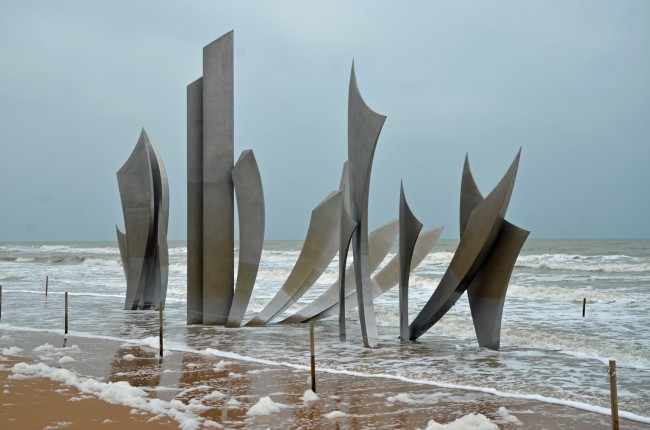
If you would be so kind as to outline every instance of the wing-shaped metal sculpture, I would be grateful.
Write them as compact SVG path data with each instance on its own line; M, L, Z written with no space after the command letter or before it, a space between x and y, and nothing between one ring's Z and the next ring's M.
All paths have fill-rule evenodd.
M352 236L358 225L351 217L345 203L341 204L340 225L339 248L339 279L338 277L339 291L339 337L340 341L346 341L346 336L345 313L346 264L349 246Z
M472 281L468 287L467 292L475 330L479 346L497 350L500 346L500 332L504 302L509 280L517 258L529 232L518 227L504 220L502 227L490 253ZM461 185L461 204L460 217L461 239L464 234L466 224L473 209L482 202L483 198L474 179L466 155L463 171L463 177Z
M529 232L518 227L504 220L504 222L490 254L467 288L467 292L475 330L479 346L491 349L498 350L500 346L500 333L503 310L508 285L516 260Z
M239 327L246 311L253 289L258 270L263 247L265 222L264 198L261 179L257 163L252 150L245 150L241 155L234 167L232 173L239 217L239 256L238 273L236 283L235 293L228 320L226 325L230 327Z
M372 287L371 294L372 300L383 294L398 284L400 275L399 268L399 252L371 279ZM419 236L414 249L411 264L411 271L418 266L429 253L437 241L444 227L435 227L426 231ZM309 319L309 321L316 321L336 314L338 310L338 303L334 304L322 312ZM352 291L346 298L346 309L354 309L358 304L357 291Z
M169 259L168 254L168 243L167 239L169 219L169 192L168 177L161 157L157 149L149 139L149 154L151 162L154 190L154 231L157 236L156 243L152 246L155 262L155 285L157 286L153 291L153 304L158 307L160 303L165 304L168 284Z
M399 307L400 337L401 341L405 342L409 339L408 334L408 287L411 262L415 245L419 234L423 226L421 222L415 217L407 203L402 182L400 189L399 223L400 227L399 250L400 275L399 284Z
M167 176L160 156L143 128L133 152L117 174L125 226L125 234L117 228L117 238L127 283L125 306L127 310L152 308L165 301L168 276L168 257L167 238L169 199Z
M397 220L392 220L370 233L369 238L369 259L370 269L373 273L385 258L393 245L398 234L399 226ZM282 321L282 323L295 323L304 322L333 306L336 306L340 299L340 283L338 279L330 287L311 303L293 315ZM345 274L344 289L345 298L356 290L356 283L354 277L354 268L351 264L347 269ZM343 258L339 258L340 265L345 258L345 254Z
M502 226L514 184L520 156L520 150L507 172L492 192L472 210L463 230L460 242L455 254L433 295L409 327L410 339L415 340L424 333L443 316L455 303L472 281L490 253ZM478 190L470 192L473 199L477 199ZM461 213L461 227L463 224L463 213Z
M379 340L371 293L370 270L368 258L369 249L368 242L368 201L371 170L377 141L386 117L376 113L367 106L361 96L358 88L353 63L350 78L348 108L348 153L350 184L350 213L352 218L358 225L352 237L352 246L354 261L356 286L359 303L360 322L364 346L369 347L379 347Z
M119 227L116 226L116 233L118 241L118 246L122 263L123 270L126 278L128 278L129 274L128 265L128 260L127 239L126 234L120 231Z
M303 247L296 263L289 276L280 290L261 312L246 324L249 325L264 325L288 308L304 294L314 283L333 259L336 254L339 242L339 222L342 200L342 191L335 191L323 200L312 212L307 234Z
M459 212L460 216L460 237L463 236L466 226L472 212L484 199L484 198L480 192L471 172L468 156L466 153L463 170L461 185L461 189L460 208Z

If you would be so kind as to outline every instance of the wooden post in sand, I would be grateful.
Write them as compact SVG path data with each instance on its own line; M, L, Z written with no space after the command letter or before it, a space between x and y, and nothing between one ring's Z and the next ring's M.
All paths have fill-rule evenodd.
M1 319L2 303L2 285L0 285L0 319Z
M163 304L164 303L160 302L159 307L159 328L160 348L160 356L162 359L163 355Z
M313 321L310 321L310 345L311 367L311 388L314 393L316 392L315 361L315 357L314 334L314 325Z
M617 393L616 370L616 360L610 360L609 363L610 388L611 406L612 430L619 430L618 406L617 403Z
M46 276L45 291L45 295L47 298L48 292L49 276Z
M66 290L65 295L65 310L64 327L64 331L67 336L68 332L68 293Z
M585 317L586 303L586 298L583 298L583 302L582 317Z

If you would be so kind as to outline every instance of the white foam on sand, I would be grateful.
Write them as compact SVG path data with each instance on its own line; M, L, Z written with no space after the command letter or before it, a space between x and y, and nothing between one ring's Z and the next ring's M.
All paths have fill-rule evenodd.
M11 346L11 347L2 349L2 355L10 356L14 356L19 354L20 352L24 351L23 349L15 346Z
M203 397L203 400L219 399L225 397L225 394L220 391L216 390L211 393Z
M452 422L444 424L437 423L435 420L430 420L425 430L499 430L498 426L483 415L479 413L477 414L471 413Z
M495 420L496 423L501 424L508 424L510 423L518 425L523 425L523 423L506 408L502 406L497 411L497 412L501 419Z
M43 430L56 430L64 428L69 426L73 424L72 422L58 422L53 425L45 427L44 428Z
M131 407L141 411L168 416L178 422L181 429L186 430L198 429L203 419L195 414L192 410L199 410L203 409L202 405L191 403L187 405L177 400L173 400L169 402L159 399L149 399L146 391L140 388L131 386L127 381L109 382L103 382L90 378L81 377L66 369L50 367L42 363L29 364L25 363L17 363L11 368L12 374L8 378L21 379L35 377L43 377L75 387L83 394L92 394L107 402Z
M317 394L313 391L311 389L307 389L301 399L302 399L303 403L306 404L310 402L311 402L319 400L319 398Z
M226 403L227 406L233 407L237 407L241 405L241 402L240 402L234 398L230 398Z
M607 408L588 404L578 401L558 399L536 394L526 394L505 392L489 387L479 387L461 384L457 384L428 380L410 378L399 375L395 375L380 373L369 374L356 371L318 367L317 371L338 375L343 375L394 380L449 389L458 389L484 393L506 398L513 398L537 401L546 403L566 406L603 415L610 415L611 411ZM165 342L165 356L173 350L185 352L202 354L219 357L225 360L250 362L270 366L277 366L300 370L310 370L309 366L258 358L212 348L207 348L202 351L177 342ZM128 339L82 332L77 332L76 337L111 340L133 345L146 345L158 349L158 337L151 337L143 339ZM29 327L18 326L0 323L0 329L33 332L43 332L63 334L63 330L49 329L37 329ZM650 423L650 417L619 410L619 417L643 423ZM224 361L224 365L229 363Z
M324 415L325 418L329 419L333 419L340 418L348 416L346 413L342 412L337 410L338 411L333 411Z
M152 336L141 340L140 342L145 345L153 349L160 350L160 336ZM171 349L167 342L163 342L163 350L164 356L168 356L172 355Z
M415 401L409 394L405 393L401 393L395 396L391 396L387 397L386 401L393 403L397 402L408 403L415 403Z
M269 396L264 396L254 405L247 411L246 415L252 416L267 415L271 415L278 412L283 408L287 408L288 406L283 404L274 402Z

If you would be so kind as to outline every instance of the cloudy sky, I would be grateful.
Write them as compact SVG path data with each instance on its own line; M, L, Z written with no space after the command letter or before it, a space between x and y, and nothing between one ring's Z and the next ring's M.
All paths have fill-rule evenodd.
M538 238L589 238L650 237L650 1L319 1L55 1L2 0L0 10L0 241L114 240L115 224L124 225L115 173L128 158L143 126L160 152L169 176L171 200L169 239L186 238L186 86L202 74L202 47L230 30L235 30L235 159L243 149L253 148L261 171L266 201L266 239L304 239L311 210L338 184L341 166L347 156L347 95L351 63L354 58L359 87L369 107L388 117L376 149L370 189L370 227L376 227L398 216L399 184L403 178L410 206L426 227L445 225L445 238L457 238L460 177L466 152L479 186L486 195L502 176L521 146L522 158L507 218Z

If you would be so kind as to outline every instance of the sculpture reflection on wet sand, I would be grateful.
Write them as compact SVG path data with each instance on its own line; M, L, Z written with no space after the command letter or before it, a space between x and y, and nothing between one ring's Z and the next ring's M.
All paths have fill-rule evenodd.
M233 31L231 31L203 48L203 76L187 86L188 237L187 250L188 255L187 324L194 324L239 326L247 307L257 273L264 238L264 204L262 186L256 161L251 151L244 151L237 166L234 166L234 107ZM236 187L240 228L247 229L240 237L240 263L237 286L242 292L235 292L234 273L234 191Z
M528 233L508 223L504 218L513 189L520 156L520 150L505 175L491 193L484 200L475 184L466 159L461 190L461 207L460 214L461 240L448 268L430 299L409 327L410 339L416 340L438 321L453 306L463 293L471 287L470 304L479 344L494 349L499 348L501 315L508 282L517 256Z
M117 177L124 217L125 233L116 228L119 249L127 284L125 304L124 308L128 310L157 308L161 304L165 304L168 279L168 250L167 237L169 210L169 196L167 175L161 157L143 128L139 138L131 155L117 173Z

